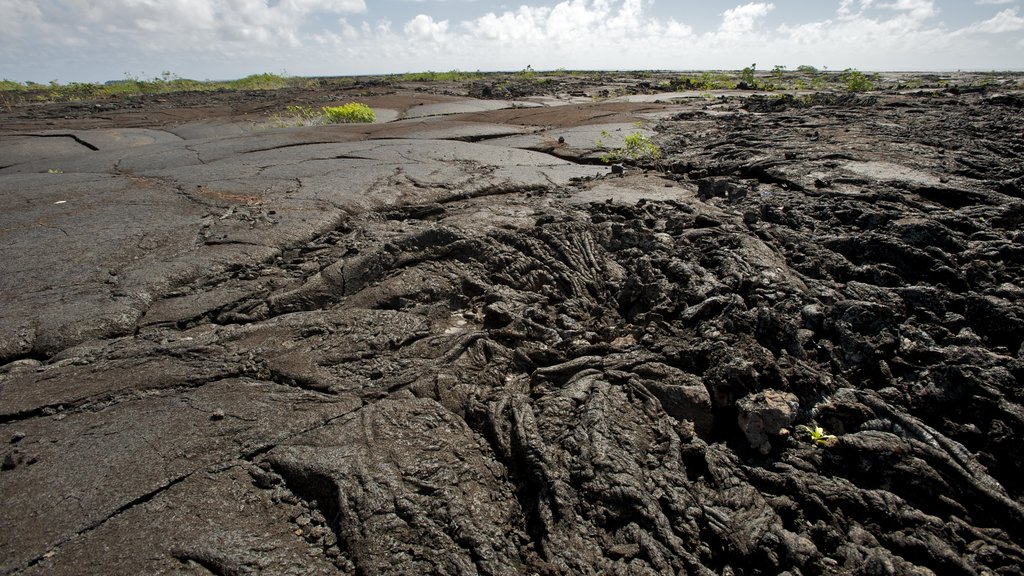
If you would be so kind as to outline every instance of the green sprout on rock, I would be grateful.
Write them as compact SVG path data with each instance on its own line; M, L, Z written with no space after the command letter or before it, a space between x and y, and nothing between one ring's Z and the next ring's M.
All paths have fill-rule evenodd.
M836 436L827 433L823 428L816 424L812 426L800 425L796 427L797 432L802 436L806 438L811 442L819 446L828 447L834 446L838 440Z

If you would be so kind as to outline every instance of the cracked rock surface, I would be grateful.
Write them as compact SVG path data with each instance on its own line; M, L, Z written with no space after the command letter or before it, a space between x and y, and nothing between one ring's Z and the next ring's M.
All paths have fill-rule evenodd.
M673 98L653 103L543 95L514 102L397 90L367 100L395 120L372 125L254 129L243 119L267 94L234 109L181 94L177 111L142 98L132 115L31 107L0 114L0 317L0 574L1021 574L1024 563L1024 345L1024 156L1020 92L989 90ZM613 171L598 157L636 130L652 138L663 155ZM829 441L808 436L819 425Z

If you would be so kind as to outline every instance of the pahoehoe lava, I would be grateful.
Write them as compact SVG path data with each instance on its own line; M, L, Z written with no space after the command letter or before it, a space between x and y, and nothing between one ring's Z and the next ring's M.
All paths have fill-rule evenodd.
M152 97L102 114L76 105L16 106L0 115L1 238L0 325L0 573L425 574L1021 574L1024 569L1024 325L1024 155L1019 90L887 90L865 95L688 94L590 101L567 93L605 88L568 79L547 87L446 86L445 94L388 85L356 86L369 104L395 110L396 121L364 126L253 128L247 110L279 108L296 93L222 94L181 96L169 119L154 121ZM598 162L597 139L612 147L637 129L652 137L663 157L632 162L614 172ZM812 441L800 426L819 427L830 437ZM643 93L651 82L616 79ZM69 116L49 135L45 119Z

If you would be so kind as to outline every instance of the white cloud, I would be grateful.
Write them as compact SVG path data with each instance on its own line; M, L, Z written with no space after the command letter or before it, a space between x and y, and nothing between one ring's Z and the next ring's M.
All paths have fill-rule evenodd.
M211 42L228 41L268 43L281 40L293 41L300 23L312 13L359 13L367 11L364 0L282 0L272 7L263 0L75 0L27 2L23 0L0 0L0 12L5 15L6 25L3 31L15 37L38 36L52 40L74 38L102 43L113 40L138 40L143 48L166 44L169 39L179 39L176 49L187 48L192 43L197 43L196 48L209 48ZM116 39L108 38L112 34L118 35Z
M306 14L317 11L331 13L361 13L366 11L366 6L364 0L281 0L279 6L286 10L301 14Z
M878 7L905 12L913 19L921 20L932 17L937 14L937 10L935 6L934 0L896 0L893 2L878 4Z
M748 33L753 31L756 21L765 16L774 8L774 4L768 3L749 3L727 10L722 13L722 22L719 29L720 33L728 35L739 35Z
M1024 17L1020 16L1018 12L1018 8L1014 7L1002 11L992 18L969 26L962 30L961 33L974 33L995 34L1024 31Z
M975 0L975 4L980 5L1004 5L1013 3L1017 0Z
M481 17L461 23L462 29L471 36L479 40L538 45L548 51L565 52L566 47L575 46L582 48L586 45L599 52L607 45L630 39L635 42L647 37L652 28L660 30L670 27L677 33L681 30L681 24L670 19L663 25L644 17L644 0L565 0L553 6L520 6L517 10L498 13L491 12Z
M406 35L415 39L424 40L430 40L434 42L441 43L446 39L449 22L445 20L436 23L430 15L419 14L404 25L403 29Z
M296 74L353 74L448 69L522 70L528 63L537 69L571 68L650 69L740 68L755 60L763 66L809 64L834 68L886 69L1019 68L1024 60L1024 41L1005 34L1024 31L1024 19L1016 7L1009 7L990 19L953 29L936 19L939 4L931 0L836 0L834 17L776 26L765 24L777 4L739 0L723 7L718 24L698 32L688 22L655 16L650 9L653 0L518 0L526 4L481 15L439 20L429 7L435 0L421 3L422 13L404 22L367 19L367 3L362 0L282 0L271 5L265 0L0 0L0 65L4 75L19 79L99 80L119 77L125 70L151 73L166 69L189 77L235 77L253 72L285 69Z
M550 9L545 7L539 8L534 8L523 5L517 12L505 12L499 16L494 13L489 13L484 16L463 24L470 34L482 39L497 40L503 42L534 42L545 36L541 21L546 21Z

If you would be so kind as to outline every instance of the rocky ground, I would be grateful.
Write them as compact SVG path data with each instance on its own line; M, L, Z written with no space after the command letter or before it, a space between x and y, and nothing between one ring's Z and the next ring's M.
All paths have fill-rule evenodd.
M669 93L653 89L650 79L607 76L546 83L415 85L379 82L334 89L148 96L96 102L17 103L0 113L0 316L0 574L1021 574L1024 570L1024 264L1024 96L1015 84L963 83L928 89L770 93L747 91ZM272 117L289 105L350 101L366 102L378 111L378 124L282 128ZM611 167L600 160L639 134L660 150Z

